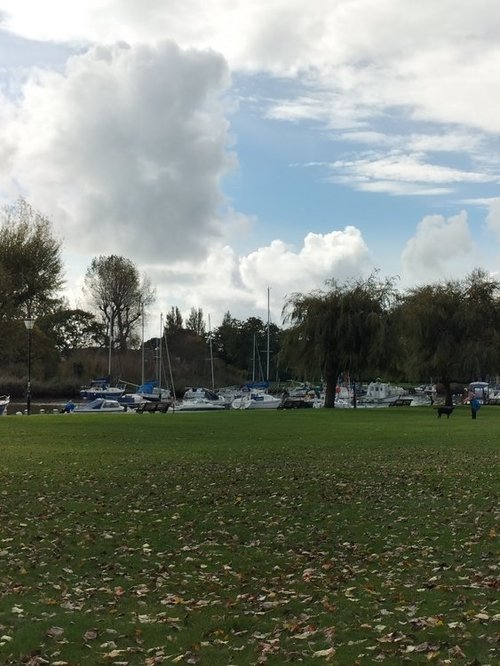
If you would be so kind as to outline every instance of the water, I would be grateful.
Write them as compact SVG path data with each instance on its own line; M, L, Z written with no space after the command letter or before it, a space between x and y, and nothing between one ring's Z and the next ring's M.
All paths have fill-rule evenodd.
M59 413L66 401L60 400L45 400L31 400L31 414L41 414L39 413L52 414L55 410ZM17 399L11 401L7 408L7 415L16 415L17 412L25 413L27 409L26 400L22 401Z

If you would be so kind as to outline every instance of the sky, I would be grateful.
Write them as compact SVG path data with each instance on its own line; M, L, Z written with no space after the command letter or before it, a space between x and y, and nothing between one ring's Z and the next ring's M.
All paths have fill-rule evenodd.
M0 205L9 205L21 196L51 220L55 236L61 240L68 300L73 307L84 307L83 278L93 257L114 254L130 258L155 289L157 299L148 313L148 332L159 334L162 314L177 306L187 318L192 307L202 309L214 328L226 312L241 320L256 315L267 321L269 300L271 321L281 326L284 305L292 294L325 288L325 281L363 278L378 270L381 278L393 277L399 289L462 277L479 267L496 275L500 267L500 7L497 0L315 0L141 0L45 0L0 0Z

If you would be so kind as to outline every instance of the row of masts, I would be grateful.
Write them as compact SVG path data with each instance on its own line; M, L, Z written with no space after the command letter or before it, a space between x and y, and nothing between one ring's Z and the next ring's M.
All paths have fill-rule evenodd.
M163 313L160 313L160 333L158 353L158 358L157 377L158 385L161 395L162 373L163 364L162 361L162 349L164 340L167 355L171 385L174 386L173 381L167 341L164 328ZM142 305L141 316L141 384L144 385L145 381L145 323L144 308ZM267 351L266 374L265 381L269 383L270 365L270 290L268 287L267 292ZM209 331L208 339L209 343L209 353L211 373L211 388L215 390L215 382L212 339L211 320L210 315L208 315ZM111 376L111 366L113 335L113 318L111 318L109 328L108 370L108 375ZM256 343L256 337L254 334L254 339L252 361L252 381L255 381L256 365L256 359L258 355L258 351Z

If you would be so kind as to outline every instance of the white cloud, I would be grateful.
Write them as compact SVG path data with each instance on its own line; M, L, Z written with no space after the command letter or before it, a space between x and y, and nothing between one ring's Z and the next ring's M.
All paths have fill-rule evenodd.
M325 234L307 233L303 245L298 251L280 240L274 240L268 247L262 247L242 258L239 263L239 271L243 285L252 293L259 295L261 301L255 304L263 309L266 286L271 286L272 300L276 307L281 308L287 296L295 292L305 292L324 287L325 281L333 277L341 281L356 276L368 273L372 266L368 249L359 230L349 225L342 231L335 231Z
M415 281L421 283L426 283L454 276L464 277L474 266L475 247L469 229L467 214L463 211L459 214L447 219L440 215L427 216L418 224L416 234L407 243L402 253L403 283L410 284Z
M299 251L279 239L240 258L226 244L230 235L253 221L230 207L221 192L221 179L234 164L226 105L220 100L230 85L229 72L270 73L268 87L280 79L275 94L266 96L264 114L278 121L317 121L329 137L375 146L378 151L331 160L327 142L323 151L305 153L311 162L330 164L335 182L367 192L438 195L456 191L462 185L498 183L495 138L500 132L500 50L498 43L500 12L497 0L457 4L455 0L316 0L313 7L302 0L189 0L175 3L158 0L45 0L3 0L4 27L28 38L66 42L61 49L92 47L60 68L28 73L23 95L0 99L0 194L10 201L19 191L52 219L63 236L65 248L75 254L120 252L149 267L154 284L160 283L158 302L201 307L214 313L230 309L243 318L253 306L263 310L269 285L276 318L287 293L320 287L328 276L349 277L371 263L361 233L353 227L327 234L307 234ZM467 263L474 251L465 214L452 218L426 216L405 249L403 259L406 274L424 280ZM433 161L432 152L469 154L458 167ZM491 230L500 232L499 210L494 204L487 221Z
M485 139L481 135L468 133L451 131L444 133L427 134L423 133L415 133L408 135L364 130L357 130L342 133L339 137L345 140L362 144L370 144L374 146L386 146L393 149L406 150L413 153L444 152L474 152L484 148Z
M457 5L456 0L379 0L315 0L314 7L300 0L188 0L168 4L160 0L106 0L82 0L70 3L60 0L35 3L31 0L3 0L7 28L32 38L87 40L98 42L113 42L120 39L132 43L153 43L168 37L183 46L210 47L224 54L232 69L269 72L283 76L303 74L325 101L325 90L348 99L370 116L377 110L398 108L421 119L480 128L487 131L500 132L500 81L497 75L500 65L498 41L500 14L496 0L483 0Z
M496 235L500 238L500 197L492 199L488 202L489 210L486 219L486 223L488 228Z
M325 234L308 233L304 240L302 247L297 250L280 240L274 240L268 245L240 257L228 246L213 247L206 259L194 266L188 262L172 264L168 266L150 267L149 272L155 284L161 285L158 295L158 303L187 308L186 315L191 307L202 307L205 314L211 314L213 324L218 326L224 313L229 310L237 318L246 319L251 311L259 313L263 318L267 318L267 290L270 289L270 306L273 322L280 324L282 309L287 296L295 292L305 293L318 288L324 288L326 280L334 277L341 281L349 278L368 274L372 268L370 255L360 231L351 225L342 230L338 230Z
M96 47L85 54L71 58L64 73L42 71L32 74L15 109L11 106L11 119L0 133L0 155L4 156L0 170L4 184L3 195L7 198L17 191L28 191L30 202L53 219L57 230L63 233L66 249L124 253L136 260L204 255L208 241L223 236L222 210L224 203L220 191L220 180L235 162L229 151L230 137L221 96L230 80L224 59L212 52L184 51L172 43L164 42L154 47L117 45L113 47Z
M399 151L395 151L383 156L372 154L352 160L338 160L330 165L333 172L332 181L349 184L359 190L397 194L439 194L451 192L449 187L440 187L444 185L452 185L456 183L485 183L495 181L497 177L485 173L465 171L424 161L422 154L404 154Z

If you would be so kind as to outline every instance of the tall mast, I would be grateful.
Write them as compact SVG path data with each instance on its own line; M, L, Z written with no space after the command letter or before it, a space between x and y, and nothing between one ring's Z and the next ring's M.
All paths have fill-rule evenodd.
M255 382L255 378L256 360L256 336L254 332L253 339L252 362L252 382Z
M111 376L111 357L112 353L113 331L113 313L111 313L110 321L109 326L109 339L108 360L108 374L110 378Z
M267 327L267 356L266 377L266 381L269 382L270 366L270 289L268 286L267 293L267 306L268 310Z
M158 381L159 395L161 400L161 386L162 364L162 355L163 333L163 315L161 312L160 317L160 333L159 340L158 363Z
M144 385L145 381L145 353L144 342L145 332L144 309L144 305L142 302L141 307L141 343L142 341L141 348L141 385Z
M209 348L210 354L211 374L212 390L215 390L214 371L213 357L212 338L211 323L210 314L208 315L209 331Z

